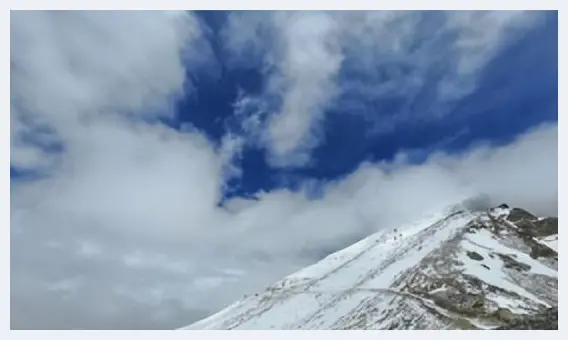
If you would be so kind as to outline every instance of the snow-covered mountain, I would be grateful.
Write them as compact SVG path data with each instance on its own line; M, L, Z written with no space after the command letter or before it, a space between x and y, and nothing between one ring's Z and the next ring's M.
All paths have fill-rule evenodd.
M319 262L285 278L263 291L238 301L220 312L182 329L477 329L506 328L553 328L557 319L558 257L557 252L558 218L539 218L522 209L502 206L483 211L460 210L435 216L392 230L381 231L323 259Z

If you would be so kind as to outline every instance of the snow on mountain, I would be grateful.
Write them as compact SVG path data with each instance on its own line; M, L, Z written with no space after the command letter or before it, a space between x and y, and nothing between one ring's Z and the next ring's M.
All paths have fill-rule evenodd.
M550 309L558 305L558 291L557 218L539 218L524 210L503 205L486 211L457 210L445 216L431 216L423 220L391 230L383 230L329 256L317 263L288 276L263 291L240 300L216 314L182 329L485 329L502 327L546 311L550 315Z

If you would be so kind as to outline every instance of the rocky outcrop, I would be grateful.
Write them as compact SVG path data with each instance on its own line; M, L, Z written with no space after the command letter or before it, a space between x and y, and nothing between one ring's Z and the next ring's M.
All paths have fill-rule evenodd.
M535 226L536 227L538 236L543 237L549 236L551 235L558 234L558 218L556 217L548 217L534 222Z
M499 330L558 330L558 307L552 307L545 310L534 315L523 316L521 317L517 317L507 320L504 325L497 328Z
M520 222L524 220L528 220L532 221L537 219L538 218L526 210L519 208L512 208L508 216L508 220L514 223L516 223Z

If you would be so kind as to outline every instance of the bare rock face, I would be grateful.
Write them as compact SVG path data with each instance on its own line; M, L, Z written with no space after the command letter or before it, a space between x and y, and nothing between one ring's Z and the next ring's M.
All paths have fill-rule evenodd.
M523 209L511 208L504 204L487 210L464 210L452 209L449 215L434 215L412 224L398 227L395 231L383 230L300 271L287 277L264 291L237 302L218 313L184 329L557 329L558 283L557 218L540 218Z
M558 330L558 307L552 307L547 309L542 312L532 315L521 317L514 318L508 321L502 326L496 329L503 330Z
M537 230L538 236L544 237L552 235L558 234L558 218L556 217L548 217L534 222L535 226Z
M509 220L514 223L516 223L520 222L524 220L533 221L537 219L537 217L533 215L529 212L523 209L519 208L512 208L508 216L508 220Z

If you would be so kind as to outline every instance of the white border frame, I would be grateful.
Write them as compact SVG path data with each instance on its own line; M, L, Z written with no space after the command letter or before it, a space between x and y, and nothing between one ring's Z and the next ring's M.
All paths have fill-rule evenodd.
M9 47L2 50L2 65L9 65L10 53L10 10L51 9L113 9L117 10L128 9L154 10L159 9L175 10L240 9L288 10L293 9L309 10L320 9L338 10L405 9L492 9L559 10L559 36L566 38L565 22L568 17L560 8L566 8L566 1L554 0L514 0L510 1L480 0L457 3L451 0L393 0L388 2L368 0L319 0L315 1L297 0L283 0L279 3L269 3L264 0L218 0L198 1L176 0L131 0L123 1L103 0L78 2L70 0L43 1L39 0L12 0L3 10L1 15L2 45ZM0 166L2 185L1 213L2 225L2 241L0 258L2 271L2 279L0 283L2 287L0 320L2 325L1 338L64 339L89 338L98 339L102 336L113 339L133 338L139 340L161 337L186 339L192 337L215 339L225 337L248 339L265 339L266 337L286 339L291 337L298 340L321 336L335 339L356 337L360 338L375 339L379 336L405 339L417 336L434 339L448 338L453 340L458 333L450 331L417 331L391 332L378 334L374 331L239 331L235 332L225 331L10 331L9 295L10 275L10 200L9 161L10 143L9 138L10 76L2 78L3 98L2 132L1 153L4 166ZM568 39L559 39L559 93L568 93L565 86L566 76L566 69L562 64L562 60L568 60L566 51ZM539 335L525 331L508 331L504 332L485 332L482 337L493 338L528 338L532 340ZM559 214L564 215L567 201L563 192L567 182L559 176ZM559 152L559 174L567 172L568 152ZM567 136L563 134L562 116L559 114L559 150L567 145ZM479 331L460 331L460 337L480 337ZM566 98L559 95L559 113L565 110ZM559 337L563 327L560 321L560 330L546 333L550 337ZM563 301L563 290L559 289L559 299ZM9 75L9 70L4 69L4 75ZM564 238L560 236L560 242L565 243ZM564 216L559 217L564 222ZM559 266L565 263L561 260Z

